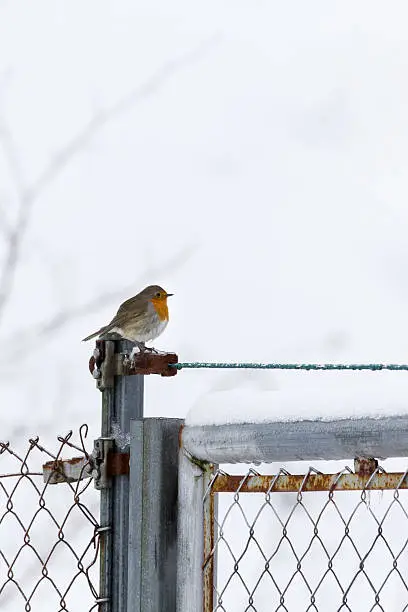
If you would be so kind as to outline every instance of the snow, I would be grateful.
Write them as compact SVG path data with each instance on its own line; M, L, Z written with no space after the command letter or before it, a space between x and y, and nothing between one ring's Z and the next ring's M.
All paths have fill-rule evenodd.
M247 423L286 422L310 420L328 421L370 418L379 419L385 417L408 415L408 375L402 376L381 372L364 376L365 384L350 380L343 376L343 385L338 384L343 375L338 373L335 388L326 387L321 380L320 386L301 386L285 387L278 390L259 390L249 387L244 387L227 390L214 391L204 395L195 403L186 416L186 425L191 426L217 425Z

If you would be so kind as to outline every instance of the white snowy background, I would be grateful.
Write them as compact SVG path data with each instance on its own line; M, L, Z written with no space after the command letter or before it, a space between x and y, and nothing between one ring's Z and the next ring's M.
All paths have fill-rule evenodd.
M0 438L23 450L28 437L38 433L46 444L55 447L56 435L89 423L89 441L99 435L100 399L86 366L92 346L79 340L110 318L121 301L153 282L171 291L171 323L156 345L177 352L181 360L374 361L408 361L408 208L407 204L408 80L407 6L405 2L354 1L277 2L273 0L188 2L184 0L53 2L0 2L0 259L0 378ZM352 385L369 391L372 380L400 380L406 373L223 372L183 371L171 379L147 378L145 414L182 417L216 392L249 388L256 392L312 386L322 391ZM401 603L391 590L386 610L401 610Z

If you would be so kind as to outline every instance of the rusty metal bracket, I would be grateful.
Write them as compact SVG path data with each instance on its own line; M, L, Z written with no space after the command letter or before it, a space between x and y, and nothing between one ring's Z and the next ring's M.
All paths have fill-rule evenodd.
M105 342L97 339L95 348L92 355L89 360L89 369L94 378L97 379L100 377L100 373L101 367L105 359Z
M124 475L129 475L130 455L128 452L118 452L114 450L114 438L101 438L94 441L94 451L88 458L84 457L77 457L65 460L60 459L55 461L50 461L43 464L43 479L45 483L50 484L71 483L90 478L94 479L95 488L99 490L111 487L113 477Z
M136 353L131 359L129 355L115 354L115 362L114 371L115 375L140 375L158 374L164 377L175 376L178 370L168 365L178 363L178 356L174 353L158 353L145 351L147 352Z
M113 438L100 438L94 441L94 451L92 455L94 466L93 475L95 488L99 490L112 487L112 477L124 475L129 475L130 456L129 452L119 452L115 450L115 442Z
M115 353L115 346L113 340L97 340L93 354L89 360L89 371L96 380L97 388L102 391L107 388L113 388L114 376L143 375L158 374L164 377L175 376L178 370L169 366L178 362L178 357L176 353L154 352L148 351L136 353L132 355L121 353Z
M70 483L92 477L92 471L93 467L91 461L85 457L76 457L66 460L62 460L60 459L46 462L42 467L43 469L43 479L45 483L50 484Z

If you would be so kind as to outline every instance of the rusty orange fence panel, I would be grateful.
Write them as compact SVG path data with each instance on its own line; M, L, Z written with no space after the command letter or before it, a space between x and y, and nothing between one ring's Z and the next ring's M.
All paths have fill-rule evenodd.
M213 593L204 593L204 612L236 612L249 610L259 612L296 612L303 610L318 612L404 611L408 610L408 471L388 473L374 460L356 460L354 470L347 466L337 473L326 474L312 467L303 474L291 474L283 468L273 475L260 474L252 468L244 475L230 475L216 468L204 497L205 507L218 507L218 514L214 513L211 546L204 546L204 591L210 589ZM209 584L211 571L213 583Z

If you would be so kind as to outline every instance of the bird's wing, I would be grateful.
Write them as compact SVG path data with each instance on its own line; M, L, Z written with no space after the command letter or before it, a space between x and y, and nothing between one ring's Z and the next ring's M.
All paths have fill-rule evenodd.
M132 310L135 305L136 308L139 301L140 303L140 298L137 294L136 296L130 298L123 302L120 306L117 312L117 315L126 314L131 310Z
M106 328L120 327L123 321L128 319L130 314L134 320L144 315L144 308L138 308L141 301L138 295L127 300L121 304L116 314Z

